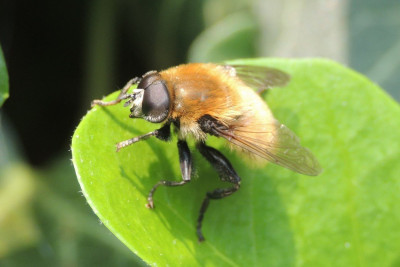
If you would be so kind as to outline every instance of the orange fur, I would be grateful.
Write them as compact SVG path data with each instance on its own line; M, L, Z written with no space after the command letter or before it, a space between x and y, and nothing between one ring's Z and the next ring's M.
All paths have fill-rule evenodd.
M227 126L235 134L253 139L262 140L266 142L272 142L275 135L267 133L273 133L275 129L271 129L275 120L270 110L266 104L252 88L250 88L223 66L213 64L191 63L193 64L180 65L160 72L161 77L167 82L171 97L171 104L170 117L174 119L180 118L180 138L184 139L189 135L193 136L198 140L205 140L206 136L204 132L198 127L197 120L204 115L208 114ZM241 150L237 145L232 147Z

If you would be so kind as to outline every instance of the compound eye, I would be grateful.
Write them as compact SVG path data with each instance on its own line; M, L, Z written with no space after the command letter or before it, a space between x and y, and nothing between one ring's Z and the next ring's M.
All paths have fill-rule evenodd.
M145 74L144 74L140 82L137 87L138 88L145 89L149 86L154 82L159 79L160 79L160 76L158 72L154 71L151 71Z
M142 111L148 121L153 122L160 122L164 120L167 116L169 111L170 103L170 99L169 95L168 90L165 84L162 80L158 80L149 85L145 88L143 97L142 106Z

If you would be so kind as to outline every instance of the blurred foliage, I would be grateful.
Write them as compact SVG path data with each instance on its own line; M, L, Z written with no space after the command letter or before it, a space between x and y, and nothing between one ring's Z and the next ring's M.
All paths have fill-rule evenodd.
M8 79L8 75L6 66L2 50L0 45L0 108L4 102L9 96L9 91L8 93L9 88Z
M75 181L75 176L68 155L61 156L49 163L49 167L38 170L30 168L24 161L13 142L18 140L12 137L12 131L6 122L2 120L0 136L1 155L7 157L1 157L0 182L0 266L101 266L134 266L143 265L139 259L102 226L98 219L92 212L79 192L79 186Z
M349 58L350 66L363 73L379 84L398 101L400 101L400 24L400 1L396 0L385 0L379 1L367 0L353 0L349 2L349 12L348 16L349 20Z
M399 100L400 69L400 4L398 0L369 1L359 0L332 1L262 0L205 0L111 1L107 0L83 1L23 1L5 0L0 2L0 40L7 62L12 98L6 101L0 115L0 186L0 256L0 266L40 266L135 265L138 259L101 225L82 197L67 152L73 130L89 106L90 101L116 89L130 78L152 69L160 69L187 61L220 61L239 57L268 56L284 56L297 57L326 56L342 62L365 74ZM0 54L0 106L8 95L5 91L8 85L4 60ZM393 184L380 179L375 186L388 185L388 193ZM392 209L377 196L376 201L384 209Z
M189 62L221 62L225 60L240 57L252 57L256 56L256 52L255 41L257 32L255 19L247 12L243 12L231 14L225 17L217 23L208 28L197 37L193 42L188 53Z
M39 237L39 232L33 219L31 206L35 189L34 178L28 166L20 164L8 164L7 166L2 168L0 172L1 181L0 194L0 203L2 203L0 211L0 258L16 250L20 247L34 246L38 241Z
M211 202L204 221L205 242L199 245L196 235L196 221L202 200L208 191L229 186L218 180L216 172L193 150L198 178L180 188L159 188L155 196L155 210L146 209L148 191L161 179L178 181L181 177L175 139L168 143L153 138L130 146L117 153L114 148L116 143L154 130L161 127L142 120L132 120L127 116L129 111L121 105L109 107L96 107L83 118L74 135L72 142L73 162L84 194L93 210L116 236L149 264L156 266L284 266L298 265L315 266L389 266L398 258L400 231L396 228L400 221L400 208L392 204L400 202L400 196L394 188L399 188L400 165L396 164L400 159L400 106L369 80L353 71L327 60L261 59L237 60L235 64L253 64L278 68L288 73L292 79L288 87L270 90L267 100L275 116L300 136L304 145L313 151L325 169L319 177L306 177L270 164L261 169L253 169L238 156L234 157L222 141L213 139L208 143L221 149L233 162L236 170L242 177L241 189L229 198ZM113 101L120 92L116 92L106 98Z

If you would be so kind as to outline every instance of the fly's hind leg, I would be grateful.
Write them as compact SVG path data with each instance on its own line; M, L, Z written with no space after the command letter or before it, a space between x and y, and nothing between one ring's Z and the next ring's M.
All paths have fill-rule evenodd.
M129 97L130 95L127 94L127 92L132 85L139 83L141 79L138 77L136 77L132 79L122 88L120 93L118 97L114 100L106 102L102 100L93 100L91 104L92 108L93 107L96 105L103 106L107 106L114 105L119 103L123 100Z
M177 144L178 148L180 165L182 177L182 181L171 181L163 180L159 181L156 185L155 184L149 193L148 198L148 202L146 206L146 207L150 208L154 208L153 196L155 192L156 189L160 186L166 186L170 187L181 186L189 182L190 182L191 178L192 166L192 160L190 151L186 142L187 141L179 140Z
M209 204L210 199L220 199L229 196L235 192L240 188L240 178L229 161L222 153L215 149L206 145L206 144L202 142L197 144L197 147L200 152L211 164L215 168L218 173L221 180L232 183L234 185L228 188L214 189L216 190L207 193L203 201L200 209L199 216L197 222L197 231L198 239L200 242L204 241L204 237L202 233L202 223L204 216Z

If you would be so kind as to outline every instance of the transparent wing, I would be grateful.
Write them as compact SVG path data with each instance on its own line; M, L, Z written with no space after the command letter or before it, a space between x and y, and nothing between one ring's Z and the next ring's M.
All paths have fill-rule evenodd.
M219 134L233 144L238 146L245 150L261 157L269 161L299 173L313 176L319 174L322 170L322 169L317 160L308 148L301 146L299 139L290 129L276 121L276 122L266 126L272 131L250 132L239 127L230 130L222 129L215 129Z
M241 65L226 65L225 67L231 72L233 73L247 85L252 88L258 89L259 93L272 87L282 87L287 85L290 80L290 76L288 74L277 69L266 67L259 66Z

